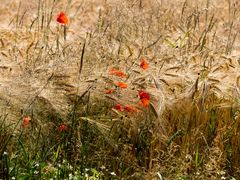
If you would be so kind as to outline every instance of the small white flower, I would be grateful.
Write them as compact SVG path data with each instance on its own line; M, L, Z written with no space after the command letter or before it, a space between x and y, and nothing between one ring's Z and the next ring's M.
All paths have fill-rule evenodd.
M109 173L113 176L116 176L116 173L114 172Z
M89 171L89 169L87 168L85 168L85 171Z
M5 156L7 156L8 154L5 150L3 154Z
M12 180L15 180L17 178L13 177L12 176Z
M101 167L99 168L103 170L107 168L105 166L101 166Z

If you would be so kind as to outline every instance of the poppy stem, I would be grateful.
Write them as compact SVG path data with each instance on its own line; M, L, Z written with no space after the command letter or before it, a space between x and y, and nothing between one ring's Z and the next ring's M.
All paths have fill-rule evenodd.
M64 24L64 40L66 41L67 32L67 28Z

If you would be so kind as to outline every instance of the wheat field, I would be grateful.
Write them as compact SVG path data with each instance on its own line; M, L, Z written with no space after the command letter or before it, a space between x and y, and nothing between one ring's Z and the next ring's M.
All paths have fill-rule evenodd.
M239 11L240 5L237 0L179 0L173 1L159 0L36 0L31 2L26 0L11 0L0 3L0 104L1 119L0 132L0 178L9 179L153 179L240 179L240 136L239 132L240 58L239 34L240 24ZM59 24L56 19L59 13L64 12L70 22L66 25ZM149 102L143 103L141 91ZM146 67L141 66L143 61L147 63Z

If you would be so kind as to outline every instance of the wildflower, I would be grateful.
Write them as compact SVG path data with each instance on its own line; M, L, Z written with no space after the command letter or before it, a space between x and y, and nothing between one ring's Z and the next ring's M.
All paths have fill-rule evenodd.
M65 132L69 129L68 128L66 124L62 124L56 129L60 132Z
M114 172L109 173L113 176L116 176L116 173Z
M123 72L119 70L112 68L114 69L112 69L109 71L110 75L115 75L119 77L127 77L127 75Z
M27 116L23 118L22 126L23 128L27 128L29 126L31 119L29 116Z
M139 105L144 106L142 107L147 107L150 103L150 97L149 93L146 92L142 90L139 91L139 95L141 102L140 100Z
M116 85L121 88L124 89L126 89L128 85L126 83L122 82L118 82Z
M150 100L150 96L149 93L146 92L142 90L141 91L140 89L139 94L140 99L145 99L143 98Z
M107 168L106 167L102 165L102 166L99 168L103 170Z
M121 112L125 111L124 110L123 106L122 105L118 103L118 104L115 105L114 108L115 109Z
M139 105L145 107L149 106L150 102L148 99L144 98L140 100L142 101L139 102Z
M128 112L138 112L141 111L134 106L128 105L127 105L123 108Z
M148 69L149 64L147 63L145 59L141 59L140 66L143 70L144 70Z
M57 17L56 21L59 23L63 25L67 25L68 23L68 18L65 14L64 12L60 12Z
M86 172L90 170L89 168L85 168L85 170Z
M113 94L115 90L116 89L108 89L104 92L107 94Z

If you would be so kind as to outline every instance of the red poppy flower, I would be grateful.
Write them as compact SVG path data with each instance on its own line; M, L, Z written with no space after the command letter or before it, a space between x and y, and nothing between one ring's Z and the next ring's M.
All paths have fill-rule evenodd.
M140 99L145 99L143 98L150 100L150 96L149 93L146 92L142 90L141 91L140 89L139 94Z
M114 108L115 109L121 112L125 111L124 110L123 106L122 105L118 103L118 104L115 105Z
M63 25L67 25L68 23L68 18L65 14L64 12L60 12L57 17L56 21L59 23Z
M143 70L144 70L148 69L149 65L146 61L145 59L141 59L140 66Z
M139 91L139 95L141 102L140 100L139 105L146 107L150 104L150 97L149 93L146 92L142 90Z
M132 112L139 112L141 111L134 106L130 105L126 105L124 108L126 111L131 113Z
M108 89L104 92L107 94L113 94L115 90L116 89Z
M119 70L112 68L114 69L112 69L109 71L110 75L115 75L119 77L127 77L127 75L123 72Z
M141 101L139 103L139 105L145 107L149 106L150 102L150 100L145 98L141 99Z
M29 126L31 119L31 118L27 116L23 118L22 126L23 128L27 128Z
M120 82L116 83L117 86L123 89L125 89L129 86L125 83L123 82Z
M60 132L65 132L69 129L68 128L66 124L62 124L56 129Z

